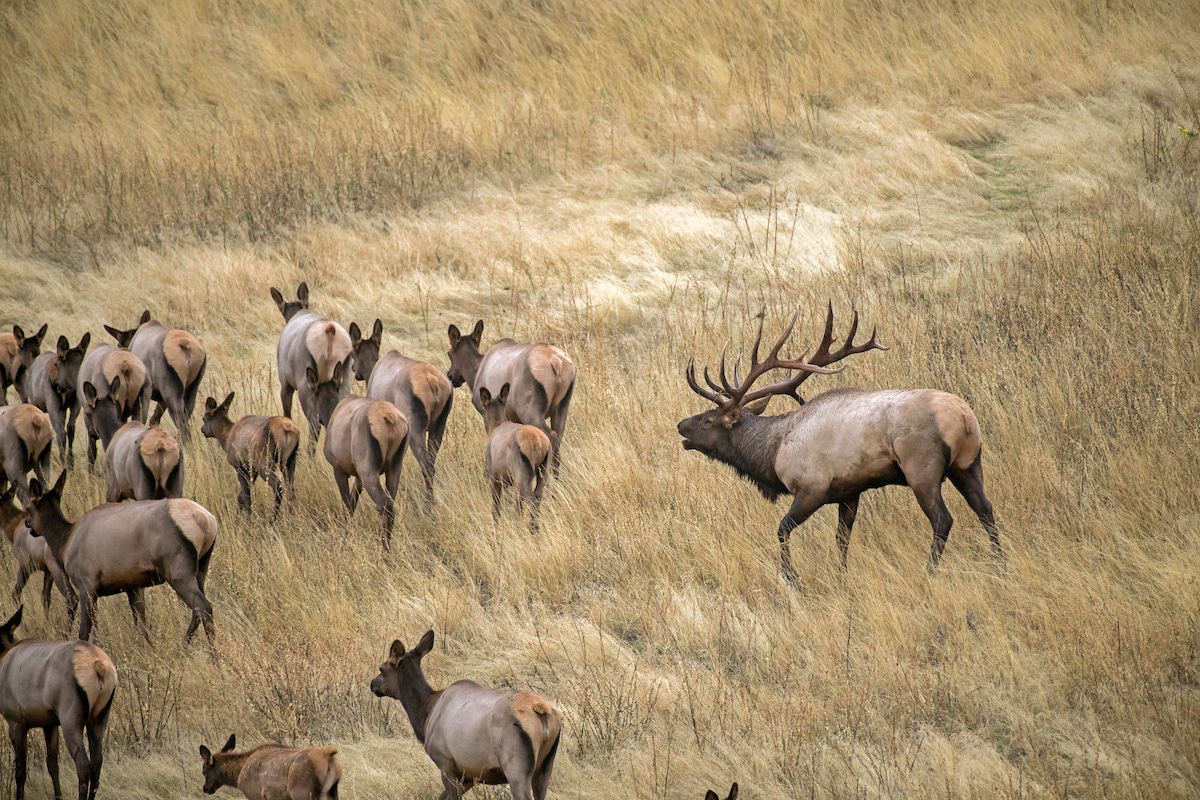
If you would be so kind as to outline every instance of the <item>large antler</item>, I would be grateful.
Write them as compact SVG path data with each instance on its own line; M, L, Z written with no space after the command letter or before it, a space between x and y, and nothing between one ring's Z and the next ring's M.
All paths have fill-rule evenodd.
M726 358L727 344L722 350L718 386L705 367L704 377L709 389L702 388L696 380L694 360L690 361L686 373L689 386L699 395L717 404L725 411L735 406L743 406L758 399L775 395L789 396L801 402L798 392L799 385L813 373L830 374L841 370L825 368L851 355L875 349L888 349L877 342L875 329L868 341L857 345L853 341L858 325L858 314L856 309L845 344L835 352L830 351L833 341L833 309L830 301L824 335L813 356L796 359L779 358L779 353L792 331L799 315L798 309L764 361L758 360L763 332L763 321L760 316L758 331L751 355L751 368L745 379L741 378L736 364L732 385L727 377ZM750 388L757 379L772 369L786 369L796 372L779 382L751 391Z

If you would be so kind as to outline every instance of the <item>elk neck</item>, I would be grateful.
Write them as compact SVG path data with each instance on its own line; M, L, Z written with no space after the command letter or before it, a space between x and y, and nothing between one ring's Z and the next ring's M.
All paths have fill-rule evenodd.
M220 772L222 785L237 787L240 775L248 758L255 750L251 750L243 753L213 753L213 764Z
M782 494L790 494L789 489L781 482L776 471L775 463L783 438L794 425L793 415L804 411L800 409L787 414L765 417L744 413L739 423L731 429L728 444L707 455L732 467L743 477L753 483L767 500L773 502Z
M213 437L218 443L223 450L228 450L228 446L231 433L234 424L228 417L215 415L209 420L208 424Z
M443 692L433 690L426 680L419 666L400 682L399 691L401 705L405 710L418 742L424 744L426 737L426 725L433 708Z
M48 503L44 508L34 513L35 532L44 538L56 560L61 565L65 565L64 556L65 550L73 532L75 522L68 519L63 515L57 503Z

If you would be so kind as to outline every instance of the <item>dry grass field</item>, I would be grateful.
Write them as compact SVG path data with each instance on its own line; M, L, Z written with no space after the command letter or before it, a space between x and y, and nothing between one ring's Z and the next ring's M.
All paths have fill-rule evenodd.
M417 465L408 460L393 551L381 558L370 504L346 521L325 459L301 453L297 502L272 524L261 482L253 517L237 514L235 474L209 439L187 445L188 494L221 520L209 585L219 639L215 664L202 644L182 645L188 612L166 587L148 593L154 646L140 640L122 597L100 602L98 638L121 670L101 797L200 797L199 744L272 740L340 746L344 798L436 798L441 784L397 704L366 689L394 637L411 646L430 627L439 639L425 666L435 687L462 677L542 692L561 708L564 730L552 798L698 798L737 779L744 798L1196 798L1200 787L1200 153L1200 6L1168 2L665 2L522 0L303 3L238 0L181 3L41 1L0 7L0 322L104 342L103 323L130 328L142 310L199 335L210 352L203 394L237 393L233 413L279 413L273 349L283 322L267 292L308 281L314 308L345 323L384 321L384 346L446 366L446 326L485 320L485 344L505 335L557 342L580 366L560 479L549 488L537 539L509 505L493 527L483 469L484 427L460 388L439 467L437 508L422 512ZM897 486L864 495L846 572L838 569L833 509L822 510L792 537L801 590L780 580L775 529L782 514L728 468L681 449L676 423L708 405L686 387L684 366L747 348L760 312L770 337L801 307L795 351L814 345L830 299L844 329L854 307L890 350L853 357L842 375L810 379L806 394L835 386L944 388L968 399L983 425L986 479L1009 558L999 567L965 502L946 485L956 524L939 572L925 572L931 531L909 490ZM78 449L67 486L69 514L101 502L104 486ZM45 620L27 587L26 636L68 636L60 597ZM30 766L30 796L50 795L38 742ZM11 748L0 745L0 798L13 793ZM0 580L16 573L9 550L0 547Z

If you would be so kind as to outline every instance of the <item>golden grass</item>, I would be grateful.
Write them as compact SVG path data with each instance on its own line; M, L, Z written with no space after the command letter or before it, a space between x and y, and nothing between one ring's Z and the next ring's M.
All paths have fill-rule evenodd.
M297 504L272 525L261 483L252 518L236 514L234 475L211 440L188 445L188 492L222 521L210 579L220 659L179 643L188 615L165 587L149 593L154 646L141 642L119 598L102 601L98 634L122 673L107 749L104 796L194 796L201 785L196 746L225 740L338 743L347 798L436 797L440 784L397 703L375 699L366 687L393 637L411 644L430 626L439 638L426 667L435 686L462 677L544 692L566 721L552 797L695 798L738 779L745 797L1189 797L1200 782L1200 573L1197 568L1200 390L1197 343L1200 147L1194 11L1188 4L791 4L455 3L321 7L242 2L187 6L129 1L97 7L51 2L5 8L0 106L0 323L50 324L50 339L130 325L143 308L202 337L210 354L205 393L236 391L235 414L278 410L273 348L282 323L266 291L308 280L314 307L347 323L385 321L385 345L444 365L445 326L485 319L485 337L545 338L566 347L581 366L560 479L549 490L536 540L508 504L494 528L482 468L483 428L460 390L440 462L436 511L424 515L411 462L392 554L380 559L370 505L346 523L325 460L301 455ZM743 349L761 309L770 335L798 304L806 311L797 340L814 341L828 297L845 324L853 304L889 346L812 385L937 386L967 397L984 427L986 480L1009 556L999 570L965 503L947 489L957 524L938 574L924 572L930 529L906 488L881 489L864 498L846 572L838 571L831 510L818 513L792 539L802 592L781 583L774 532L781 514L725 467L680 450L674 424L704 407L682 380L686 359L714 360L725 339ZM81 514L104 494L80 460L68 481L69 511ZM59 599L49 620L27 613L27 636L67 635ZM30 764L31 796L50 791L38 755ZM0 751L0 787L12 787L8 750Z

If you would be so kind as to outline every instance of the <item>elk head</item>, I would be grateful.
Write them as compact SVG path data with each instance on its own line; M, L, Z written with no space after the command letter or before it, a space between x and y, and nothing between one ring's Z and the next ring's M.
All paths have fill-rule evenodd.
M320 382L317 373L311 366L306 368L306 379L308 387L313 395L313 406L316 411L320 426L327 427L334 411L341 399L341 388L345 378L347 369L346 362L335 364L332 376L330 381Z
M480 345L484 325L482 320L478 320L470 335L463 337L456 326L451 324L448 329L450 348L448 352L450 366L447 375L456 389L465 382L472 387L481 361Z
M21 623L23 615L23 604L17 610L11 618L0 627L0 658L18 642L14 634Z
M368 381L379 359L383 328L381 320L375 319L371 336L367 339L362 338L362 333L356 322L351 322L348 332L351 340L354 366L354 377L359 380Z
M301 282L297 288L297 301L285 301L280 291L274 287L270 287L270 295L286 321L290 321L293 316L301 310L308 309L309 291L306 282Z
M230 407L235 395L234 391L230 393L219 405L213 397L206 397L201 433L207 438L220 438L233 424L229 416Z
M49 325L43 324L36 334L26 335L19 326L14 325L12 332L18 348L21 365L26 369L30 368L40 353L40 346Z
M88 410L87 423L89 427L101 440L107 449L112 437L123 424L117 394L121 384L121 377L118 375L113 377L106 396L100 397L96 388L91 382L85 381L82 387L85 402Z
M203 793L211 795L223 786L229 785L229 778L206 746L200 745L199 750L203 763L204 784ZM232 733L220 752L224 754L232 752L236 746L236 736Z
M423 635L418 644L413 650L407 651L400 640L394 640L391 646L386 661L379 667L379 673L370 684L371 691L378 697L389 697L403 701L406 691L412 691L421 687L428 688L421 667L421 659L434 648L434 632L430 630Z
M56 346L57 369L52 382L59 392L71 392L75 390L78 384L78 373L84 357L90 343L90 332L85 332L77 346L72 348L65 336L60 336Z
M483 412L485 431L489 434L499 425L507 420L506 405L510 390L510 383L505 383L497 395L493 398L486 387L481 387L479 391L479 397L483 407Z

